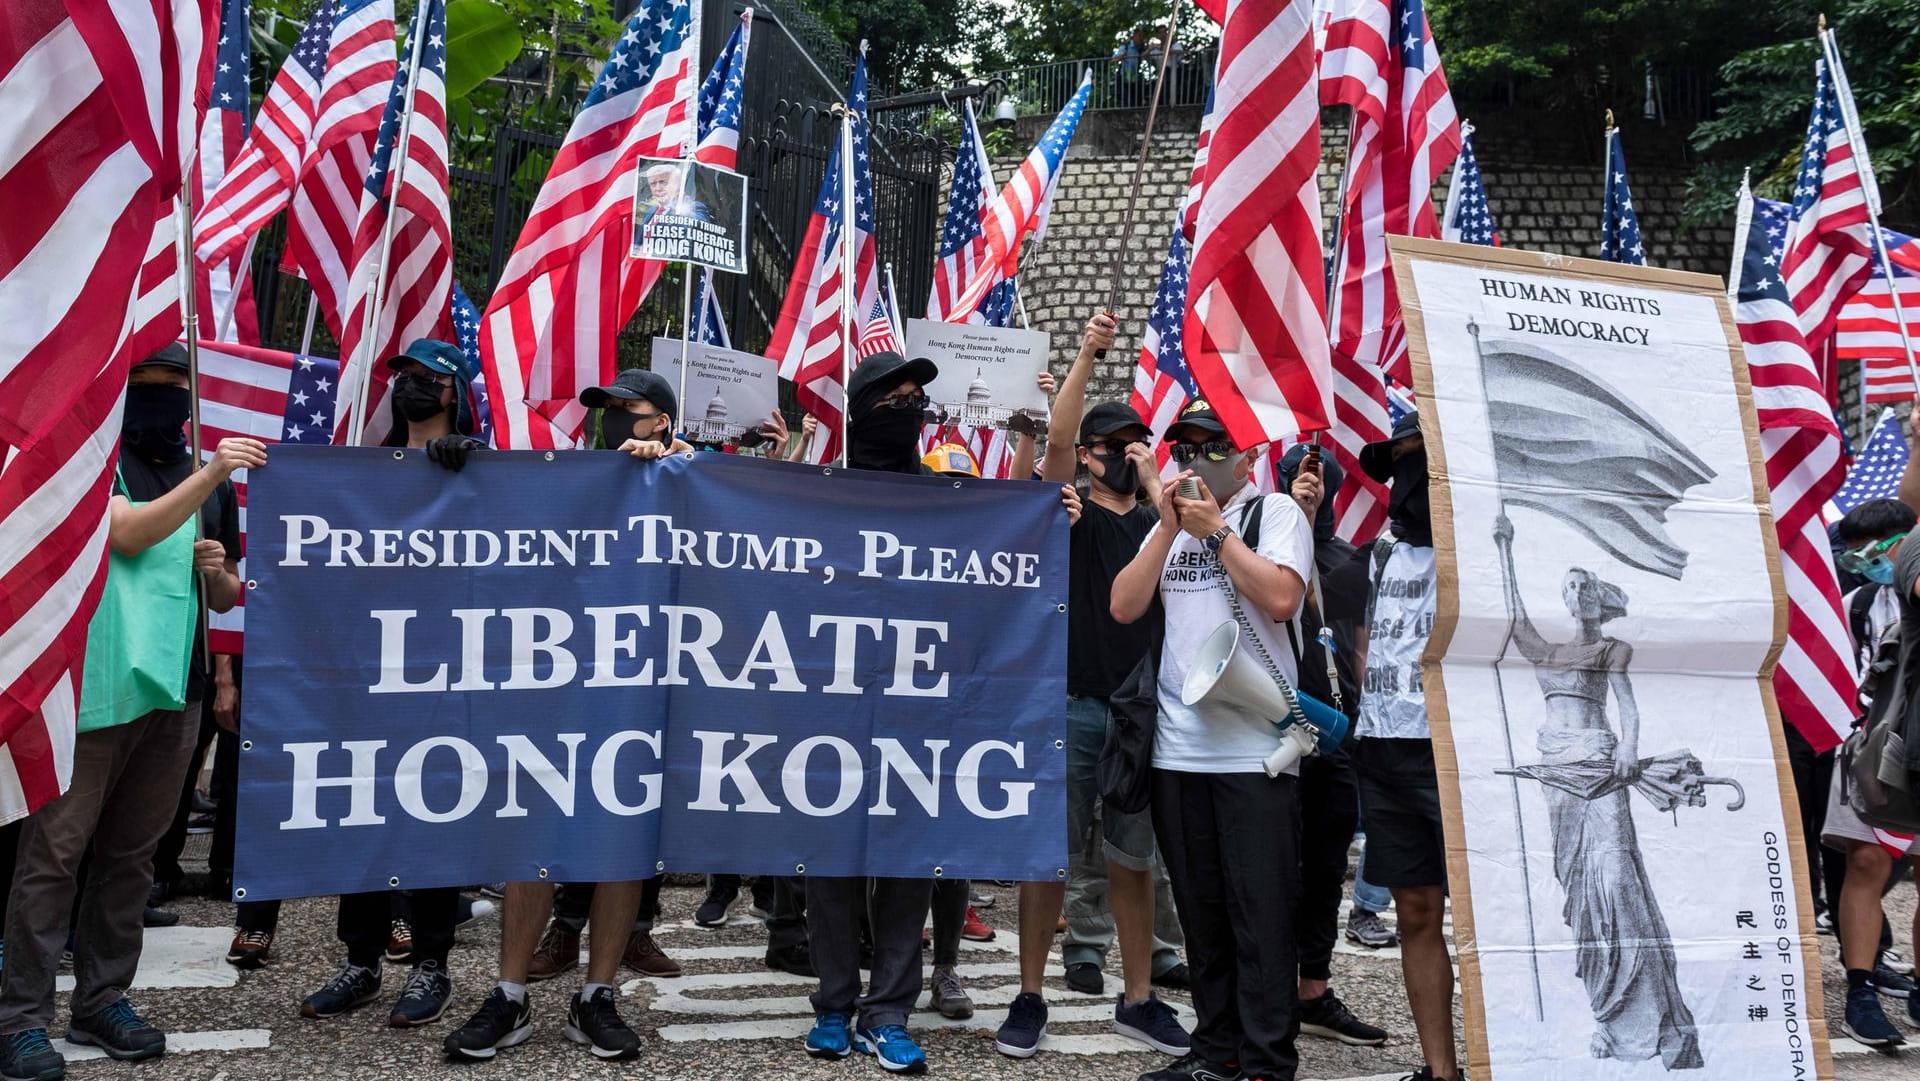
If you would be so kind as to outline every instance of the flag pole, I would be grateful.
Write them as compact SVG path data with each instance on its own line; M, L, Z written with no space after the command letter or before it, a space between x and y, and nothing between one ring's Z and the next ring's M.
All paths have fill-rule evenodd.
M1103 310L1111 313L1118 301L1126 255L1135 221L1138 200L1151 147L1151 139L1155 127L1166 74L1170 64L1184 0L1172 0L1161 61L1158 66L1140 147L1131 181L1128 199L1122 221L1119 240L1109 271L1109 290ZM1096 351L1096 357L1103 358L1108 350L1103 349Z
M854 316L857 243L855 237L854 129L855 117L851 106L837 106L843 117L840 151L841 187L840 255L841 393L839 463L845 469L849 462L849 417L852 405L848 389L855 361Z
M684 432L688 430L684 419L687 409L685 401L693 318L691 299L693 289L694 263L683 262L682 334L678 380L675 402L679 414L672 418L673 429ZM683 184L691 185L694 181L694 161L700 136L699 125L699 103L700 83L690 83L686 105L693 129L683 141L680 156L683 166ZM695 43L695 56L697 61L701 39L701 4L696 2L690 6L689 38ZM712 303L710 283L703 297L701 315L703 322L707 304ZM672 434L670 430L668 444L672 443Z
M1893 274L1880 221L1881 197L1872 169L1864 136L1839 51L1835 31L1826 27L1822 14L1819 33L1824 56L1830 68L1853 156L1858 164L1870 226L1870 244L1880 272L1887 282L1890 302L1910 375L1914 382L1916 396L1920 396L1920 362L1916 358L1913 342L1901 304L1898 284ZM1862 399L1864 403L1865 387L1862 381Z
M358 446L362 438L371 382L373 337L387 293L388 264L393 243L396 214L394 210L406 168L411 125L426 32L425 18L429 0L418 0L409 48L410 54L400 122L387 179L386 213L374 267L371 299L356 352L361 361L354 364L353 395L351 399L347 440L349 446Z
M193 214L192 175L196 150L189 153L183 165L181 190L176 203L178 222L175 241L176 273L180 283L180 297L187 364L189 414L190 470L202 469L203 437L199 394L198 309L191 226ZM212 669L208 605L205 589L196 589L199 610L198 617L203 672L210 674ZM192 515L196 542L205 539L203 517L197 507Z
M1603 128L1603 183L1602 216L1599 232L1600 236L1601 258L1606 258L1608 209L1611 203L1611 192L1613 184L1612 151L1612 143L1615 127L1613 110L1609 108L1605 112L1605 118Z
M315 295L312 291L309 283L310 290L306 305L303 330L299 354L303 356L311 355L311 349L316 325L317 305Z

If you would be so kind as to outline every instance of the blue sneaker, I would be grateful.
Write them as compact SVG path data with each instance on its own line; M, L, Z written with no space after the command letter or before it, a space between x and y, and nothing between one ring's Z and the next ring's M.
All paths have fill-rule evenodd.
M847 1057L851 1051L851 1032L848 1016L840 1013L823 1013L816 1016L816 1020L805 1041L806 1052L812 1057L826 1059L838 1059Z
M862 1027L855 1032L855 1046L864 1054L874 1055L882 1068L890 1072L915 1075L926 1071L927 1065L924 1053L902 1025L883 1025L872 1029Z
M1024 1059L1034 1056L1044 1036L1048 1017L1047 1005L1040 995L1022 991L1011 1004L1006 1018L996 1033L996 1050L1007 1056Z
M1873 986L1869 984L1849 990L1842 1027L1846 1034L1861 1044L1872 1047L1893 1047L1905 1043L1904 1036L1885 1015Z
M1164 1054L1175 1056L1184 1055L1192 1049L1190 1036L1177 1019L1174 1009L1151 994L1141 1002L1128 1004L1123 993L1116 1003L1113 1028L1117 1034L1136 1040Z
M64 1077L64 1058L52 1047L45 1028L34 1028L0 1038L0 1076L17 1081L58 1081Z

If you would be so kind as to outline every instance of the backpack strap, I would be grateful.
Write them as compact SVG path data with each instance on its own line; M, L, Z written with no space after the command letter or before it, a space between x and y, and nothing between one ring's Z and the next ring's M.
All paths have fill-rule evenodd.
M1257 496L1243 506L1239 531L1242 541L1252 551L1257 552L1267 496ZM1304 651L1294 625L1295 619L1282 622L1289 640L1289 645L1297 663L1304 661Z
M1869 582L1854 592L1848 608L1848 622L1857 649L1872 651L1876 644L1871 639L1871 609L1882 587L1877 583Z

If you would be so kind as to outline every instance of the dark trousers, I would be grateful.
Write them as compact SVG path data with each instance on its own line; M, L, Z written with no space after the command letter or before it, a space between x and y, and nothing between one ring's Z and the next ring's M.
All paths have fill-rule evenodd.
M1297 955L1292 925L1299 865L1298 779L1290 777L1268 778L1261 774L1197 774L1154 769L1152 811L1160 850L1167 865L1185 939L1197 1023L1192 1035L1192 1050L1212 1064L1236 1062L1249 1078L1292 1080L1298 1065L1296 1001Z
M1338 914L1345 887L1351 838L1358 823L1358 787L1352 764L1344 753L1311 756L1303 760L1299 784L1300 850L1300 894L1293 919L1300 979L1330 980L1330 961L1338 934Z
M768 934L768 953L808 944L806 891L806 879L795 876L783 876L771 878L770 914L766 923Z
M1784 732L1806 850L1810 881L1809 888L1817 907L1832 908L1838 904L1838 880L1844 876L1844 860L1840 861L1838 875L1828 869L1821 841L1835 759L1834 751L1817 754L1810 743L1791 725L1784 725ZM1836 887L1822 895L1825 884Z
M933 883L931 898L931 937L934 966L952 966L958 964L958 950L970 896L970 883L966 880L942 878Z
M809 876L805 880L808 933L812 963L819 976L819 987L811 1000L816 1013L859 1014L858 1023L867 1028L906 1023L923 985L923 968L920 933L926 921L931 898L932 879L836 878ZM860 995L860 928L862 912L870 917L874 953L868 994Z
M553 907L553 923L575 935L580 934L588 924L596 887L594 883L563 883L558 886ZM649 934L660 913L661 878L657 876L644 881L640 904L630 933L638 935Z
M143 913L152 878L154 852L172 814L197 729L200 703L188 702L184 711L155 711L123 725L80 734L75 743L69 791L27 819L20 838L5 927L5 964L0 969L0 1035L49 1026L55 1011L54 985L71 918L76 935L72 1015L86 1017L119 1000L135 975L143 943ZM81 884L79 868L91 842L92 852ZM76 891L81 895L77 917L73 916Z
M350 963L364 967L376 967L383 957L395 915L393 891L375 891L341 896L338 903L337 936L346 946ZM456 887L407 891L407 916L412 930L413 963L434 959L445 965L453 943L458 917L459 892Z
M186 875L179 861L184 851L191 808L192 797L207 748L212 744L218 729L213 722L210 705L202 711L191 756L183 765L182 776L176 779L179 786L171 822L161 839L154 855L154 880L169 887L178 888Z

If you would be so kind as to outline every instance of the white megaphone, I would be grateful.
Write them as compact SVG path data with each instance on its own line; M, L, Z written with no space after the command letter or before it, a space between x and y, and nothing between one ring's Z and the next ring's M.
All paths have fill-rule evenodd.
M1268 777L1277 776L1311 753L1336 749L1347 734L1346 716L1296 691L1302 710L1310 716L1307 725L1296 722L1289 700L1259 662L1240 648L1240 629L1234 620L1221 623L1208 635L1191 664L1180 695L1183 705L1194 706L1203 700L1238 707L1270 719L1281 728L1282 743L1262 765Z

